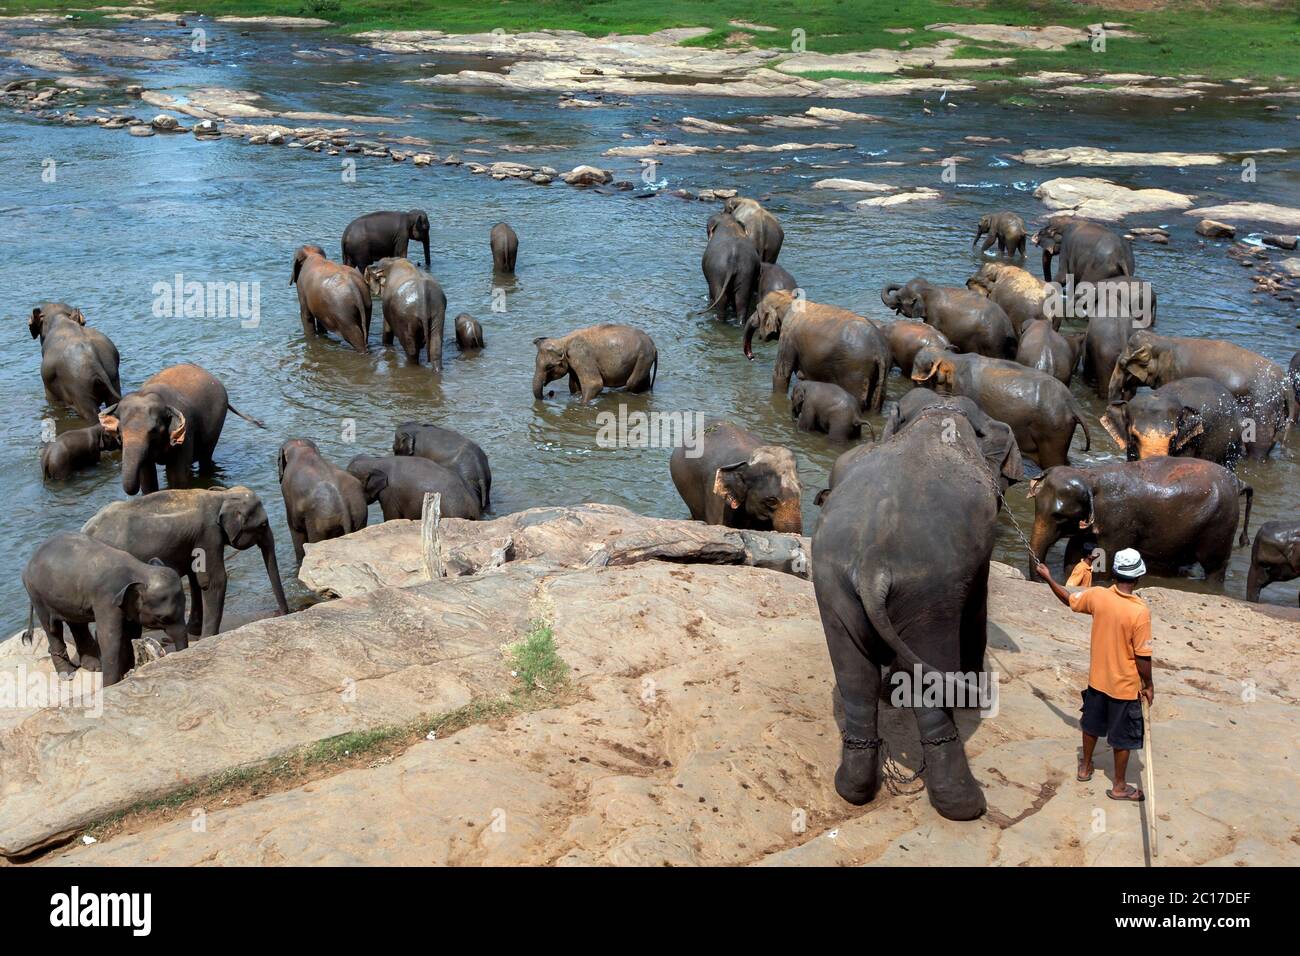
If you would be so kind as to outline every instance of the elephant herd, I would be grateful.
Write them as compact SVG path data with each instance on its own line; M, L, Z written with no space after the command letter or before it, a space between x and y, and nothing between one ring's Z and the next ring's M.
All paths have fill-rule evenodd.
M844 739L836 790L854 804L873 799L886 757L876 722L882 668L895 663L948 674L982 669L989 567L1005 492L1034 464L1032 554L1037 560L1064 537L1067 561L1096 545L1109 554L1136 546L1154 568L1171 574L1198 563L1209 579L1222 582L1244 498L1245 519L1237 542L1245 544L1253 492L1232 470L1241 458L1265 459L1295 421L1300 393L1300 352L1287 369L1233 343L1156 334L1154 294L1137 278L1129 241L1096 222L1058 216L1030 237L1020 216L1007 212L981 217L974 240L1003 258L984 262L963 287L937 285L921 277L885 285L880 298L894 318L874 318L812 300L778 261L785 237L781 222L756 200L736 196L707 221L703 258L709 311L743 326L743 354L754 361L756 343L775 343L772 391L787 395L796 426L842 444L871 438L843 450L817 498L813 582L836 678L836 715ZM259 547L280 613L287 613L266 509L249 488L188 489L193 465L209 468L228 412L261 426L232 406L222 382L195 364L172 366L122 395L116 348L72 306L42 302L31 314L47 396L92 423L61 435L41 451L42 470L54 481L121 449L124 500L107 506L75 533L58 534L38 547L22 576L60 675L75 674L63 637L68 625L81 668L100 669L109 685L132 667L131 641L146 627L164 631L168 651L218 631L226 585L223 549ZM355 456L344 469L327 460L309 438L289 438L277 452L277 474L297 560L306 546L364 528L369 504L379 502L385 520L420 517L426 494L440 494L443 515L477 520L491 508L491 469L482 447L451 429L413 422L397 425L390 454ZM363 215L344 230L340 263L315 244L297 248L292 266L304 331L335 334L360 353L368 350L373 298L383 303L383 342L440 371L447 300L430 267L428 215L414 210ZM802 533L801 488L795 455L731 422L713 420L705 428L697 454L671 453L669 475L693 519L732 528ZM590 404L606 389L653 390L659 355L651 336L631 326L607 323L535 339L534 400L543 401L548 383L567 378L570 394ZM949 818L970 819L985 807L967 763L950 706L915 707L932 803ZM1251 601L1266 584L1300 576L1300 522L1267 523L1256 537L1248 586ZM1124 456L1114 463L1078 468L1069 458L1076 429L1088 450L1094 436L1069 386L1076 372L1109 403L1100 423ZM513 272L519 245L514 229L501 222L489 234L494 270ZM461 349L483 347L482 325L466 314L454 322ZM1043 250L1043 280L1015 264L1030 239ZM913 388L885 408L887 378L896 367ZM411 239L422 243L425 269L405 257ZM886 413L878 441L867 419L870 413ZM157 466L166 468L169 491L158 492Z

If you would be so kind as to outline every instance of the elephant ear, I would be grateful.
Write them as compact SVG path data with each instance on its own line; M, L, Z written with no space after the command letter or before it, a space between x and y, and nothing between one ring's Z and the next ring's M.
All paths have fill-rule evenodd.
M1100 423L1122 452L1127 451L1128 445L1126 433L1126 401L1116 401L1110 403L1107 409L1099 419Z
M1185 405L1181 410L1176 423L1177 428L1174 447L1180 450L1195 437L1203 434L1204 426L1202 417L1198 409Z
M127 612L130 605L138 604L141 586L140 582L131 581L118 590L112 599L113 605Z
M283 482L284 475L287 465L287 458L283 446L278 453L277 458L277 480Z
M814 503L818 508L823 507L830 495L832 489L828 488L825 488L818 491L814 498Z
M219 510L218 521L228 545L237 539L243 531L248 516L243 502L238 497L230 496L224 501Z
M34 307L29 321L29 330L32 338L37 338L41 333L43 325L43 315L39 307Z
M380 495L389 485L388 475L379 469L372 469L365 477L363 484L364 492L368 503L377 500Z
M185 441L187 430L187 422L185 416L173 406L168 406L170 422L169 441L172 446L179 446Z
M1028 484L1027 496L1033 498L1037 496L1037 493L1042 483L1045 476L1041 475L1039 477L1031 478Z
M714 494L724 498L728 506L734 510L740 508L747 493L745 477L748 466L748 460L743 460L738 462L718 468L715 474L713 489Z
M99 423L103 428L106 434L120 439L120 423L117 417L102 411L99 415Z
M1010 483L1015 483L1024 479L1023 461L1012 429L1003 422L990 419L982 425L981 442L985 458L994 472L1000 475Z

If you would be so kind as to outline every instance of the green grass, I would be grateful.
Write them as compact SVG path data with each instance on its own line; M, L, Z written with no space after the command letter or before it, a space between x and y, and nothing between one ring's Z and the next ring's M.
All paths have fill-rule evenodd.
M1172 0L1164 11L1129 11L1120 0L1092 6L1061 0L971 0L960 5L940 0L697 0L683 4L662 0L267 0L161 0L160 10L196 9L211 15L282 15L323 17L345 31L430 28L452 32L519 31L547 28L576 30L597 37L611 32L644 33L671 27L709 27L710 34L689 42L695 45L722 47L737 32L754 46L790 49L792 30L804 30L808 51L832 53L926 45L952 36L923 30L924 25L937 22L1083 25L1105 20L1129 23L1144 39L1109 38L1105 54L1093 53L1086 42L1058 52L1016 51L1001 44L966 44L965 52L976 57L1011 55L1017 60L1002 76L1044 70L1083 72L1137 72L1174 76L1191 72L1217 78L1300 79L1300 11L1293 0L1266 0L1249 6L1214 0ZM89 0L0 0L6 13L91 7ZM743 31L729 25L731 19L776 27L776 32ZM917 31L906 36L884 32L888 28L911 27Z
M520 641L507 647L514 674L521 684L523 693L530 694L539 691L553 693L564 686L567 681L569 670L567 665L558 655L552 627L549 623L539 620L531 623L529 633Z

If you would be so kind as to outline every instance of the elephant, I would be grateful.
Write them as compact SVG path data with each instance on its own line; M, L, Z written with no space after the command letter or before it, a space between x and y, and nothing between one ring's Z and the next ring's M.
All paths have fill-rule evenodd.
M201 470L212 467L214 454L228 410L259 428L266 428L263 423L237 410L229 403L227 390L219 380L199 366L187 363L169 367L152 376L136 391L123 396L117 405L100 414L99 423L120 442L122 449L121 475L123 489L127 495L158 491L156 465L165 467L169 488L179 488L188 485L192 466L197 462Z
M770 262L763 262L760 266L757 297L760 301L768 292L782 290L794 292L799 288L796 279L783 266Z
M906 317L923 321L939 329L959 352L972 352L992 358L1013 358L1017 342L1015 329L1004 310L990 299L964 288L934 286L924 279L916 278L905 284L891 283L882 290L881 299L887 307Z
M484 339L482 326L478 320L466 313L457 314L454 322L457 346L462 351L478 350L484 348Z
M833 464L828 476L827 487L819 490L814 499L814 504L820 508L824 505L831 492L835 487L862 456L868 454L876 447L875 443L863 443L854 446L841 453ZM919 390L914 388L909 394Z
M455 472L477 498L483 512L489 511L492 475L488 457L479 445L454 430L433 425L405 422L397 426L392 447L393 454L399 456L415 456L425 458Z
M1243 454L1240 423L1241 413L1235 398L1229 390L1214 380L1202 376L1175 380L1154 390L1141 390L1131 400L1112 401L1100 421L1129 461L1164 455L1193 457L1208 460L1232 469Z
M966 289L985 296L1002 308L1010 320L1017 337L1021 336L1023 326L1036 319L1051 317L1054 329L1059 330L1063 315L1059 309L1055 315L1049 315L1048 297L1054 292L1051 285L1038 279L1025 269L1007 264L989 262L984 265L966 281Z
M1072 377L1085 341L1085 332L1063 335L1054 329L1050 320L1044 318L1033 320L1022 327L1020 339L1015 357L1017 363L1045 372L1068 386Z
M95 466L100 462L102 452L121 449L119 437L111 433L100 423L89 427L70 430L60 435L53 441L41 446L40 457L44 478L55 480L65 480L77 471Z
M1034 559L1029 568L1044 560L1052 545L1062 537L1093 539L1108 557L1125 548L1137 548L1151 571L1173 575L1182 568L1198 562L1211 582L1223 583L1239 515L1239 495L1246 495L1245 523L1239 543L1245 545L1254 490L1217 464L1199 459L1162 457L1108 463L1085 469L1066 466L1051 467L1029 483L1029 496L1035 499L1035 516L1029 547Z
M996 241L999 253L1013 257L1017 255L1024 257L1026 253L1026 242L1028 235L1023 217L1008 210L984 215L979 219L975 236L972 242L972 249L986 233L987 237L978 251L983 255Z
M832 442L844 442L860 438L861 428L865 423L870 430L870 424L862 417L858 399L836 384L801 379L795 382L790 396L792 416L801 430L826 432Z
M503 221L493 226L490 233L490 244L493 260L494 272L507 274L515 272L518 244L518 239L517 235L511 226Z
M774 291L765 296L746 325L743 346L745 356L753 360L752 341L755 334L765 341L780 339L772 376L773 390L783 393L789 389L791 377L798 371L804 378L838 385L855 398L863 409L879 410L883 405L891 358L890 343L873 323L849 311L833 306L809 302L786 291Z
M296 286L304 332L320 334L327 330L336 333L357 351L367 354L372 308L371 292L362 273L348 265L329 262L320 246L305 245L296 250L290 284Z
M368 520L368 503L360 480L323 457L315 443L307 439L289 439L279 449L277 470L288 525L297 561L301 565L307 543L316 543L346 535L366 527Z
M97 330L87 327L83 311L61 303L44 302L34 307L28 324L32 338L40 337L42 350L41 371L46 395L51 401L67 405L86 421L96 422L100 406L116 404L121 394L119 371L120 357L117 349L109 338Z
M1032 239L1042 250L1043 280L1064 285L1071 277L1075 285L1084 282L1095 282L1117 276L1131 276L1135 274L1132 246L1128 240L1099 223L1073 216L1054 217ZM1059 255L1055 281L1051 273L1052 258Z
M784 236L783 229L778 220L759 203L755 200L742 197L733 197L724 202L724 211L740 223L745 233L749 237L758 253L762 262L769 263L776 262L783 243Z
M917 386L903 395L886 416L881 441L886 441L905 428L925 410L935 407L949 408L961 413L974 430L990 466L999 470L1006 461L1012 463L1012 471L1023 472L1023 461L1012 428L1005 423L992 418L970 397L955 395L941 395L928 388ZM1004 493L1013 482L1004 475L1000 480L1000 492ZM837 461L831 470L832 488L836 477L835 471L841 464Z
M729 528L802 534L801 489L794 454L784 446L764 444L753 434L729 421L711 420L706 423L697 456L688 456L685 446L676 447L670 458L670 475L693 520Z
M1089 318L1084 340L1082 374L1084 381L1094 387L1098 397L1107 399L1111 374L1114 370L1117 359L1126 346L1130 337L1137 329L1132 319L1125 315L1100 315Z
M1288 374L1292 387L1292 398L1293 404L1292 423L1300 421L1300 384L1300 349L1292 357L1289 363Z
M701 260L701 266L709 291L709 304L696 315L711 311L720 319L725 319L733 309L737 319L744 322L749 315L761 274L761 261L757 250L739 222L729 214L716 214L709 219L707 230L708 242Z
M384 520L404 519L419 520L422 515L424 496L428 494L441 494L441 516L477 520L481 517L481 507L478 498L455 472L434 461L418 456L379 456L357 455L347 465L348 472L362 483L367 503L380 502Z
M975 355L923 350L917 357L911 378L917 384L933 384L940 393L966 396L974 400L987 415L1011 426L1021 455L1031 459L1042 469L1069 463L1068 454L1076 423L1083 429L1086 450L1090 450L1090 435L1081 410L1066 385L1046 373L1012 362Z
M904 376L910 378L915 357L923 348L930 348L937 351L952 350L952 345L941 331L926 323L902 319L883 321L867 318L885 337L890 347L891 367L898 367Z
M426 349L430 365L434 371L442 371L442 354L445 323L446 297L438 281L409 260L402 258L383 258L367 266L364 275L371 296L380 297L383 307L382 343L391 346L395 336L410 361L419 365L421 349Z
M1071 286L1074 296L1072 304L1067 302L1068 288L1057 286L1047 303L1049 315L1056 321L1067 312L1086 322L1095 317L1125 317L1131 320L1132 329L1150 329L1155 326L1158 308L1158 299L1151 284L1135 276L1123 276L1099 280L1085 284L1076 282Z
M230 488L188 489L162 491L106 505L80 529L86 536L127 552L141 561L156 558L190 583L189 635L208 637L219 633L228 583L223 550L228 546L240 551L255 546L259 548L280 616L289 613L282 585L269 518L260 498L249 488L241 486Z
M383 211L366 214L352 221L343 232L341 249L342 263L363 272L371 264L385 257L406 258L410 239L418 240L422 245L426 271L431 267L429 247L430 226L427 213L419 208L407 212Z
M1243 419L1243 438L1246 453L1251 459L1265 460L1292 417L1294 399L1286 371L1278 364L1241 346L1214 340L1160 335L1144 330L1133 333L1118 357L1109 380L1108 399L1132 398L1139 384L1155 388L1183 378L1204 376L1220 383L1237 397Z
M651 337L639 329L615 323L603 323L574 331L562 337L539 337L533 341L537 351L533 388L534 399L541 401L545 384L568 375L570 394L580 392L582 404L590 403L603 389L623 387L634 393L653 390L657 369L657 350Z
M77 646L80 667L88 671L101 671L103 687L117 683L136 665L132 640L140 637L143 628L163 629L169 643L181 651L188 646L185 618L185 602L180 576L157 560L147 563L122 550L79 533L59 533L38 546L23 570L22 580L30 601L28 624L21 637L24 644L32 643L34 614L46 634L53 665L61 679L73 679L78 668L69 661L63 628L66 623ZM94 637L88 625L96 624Z
M1247 583L1246 600L1250 602L1258 602L1261 589L1272 583L1288 581L1300 577L1300 521L1269 521L1260 527L1254 540Z
M863 805L875 798L888 752L878 732L878 710L884 666L904 669L918 681L938 671L945 692L941 701L913 702L930 802L944 818L974 820L987 809L983 793L970 770L954 718L955 707L973 705L971 679L982 671L987 640L988 577L997 528L999 479L1017 481L1024 475L1014 443L1006 447L999 435L1000 458L980 440L966 417L947 405L923 410L889 439L856 456L824 502L812 545L814 590L836 681L834 700L842 737L841 762L833 780L837 793L850 804Z

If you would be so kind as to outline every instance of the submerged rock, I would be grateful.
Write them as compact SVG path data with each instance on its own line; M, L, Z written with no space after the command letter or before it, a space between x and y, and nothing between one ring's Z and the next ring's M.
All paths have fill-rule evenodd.
M1192 205L1192 197L1164 189L1131 189L1105 179L1082 177L1068 177L1046 181L1036 189L1034 195L1052 210L1067 211L1079 216L1104 221L1118 221L1132 214L1187 208Z
M580 165L561 176L562 180L569 185L582 186L600 185L610 183L613 179L612 173L601 168L589 165Z

